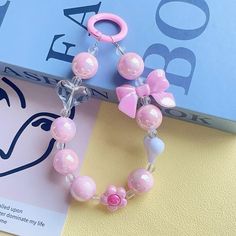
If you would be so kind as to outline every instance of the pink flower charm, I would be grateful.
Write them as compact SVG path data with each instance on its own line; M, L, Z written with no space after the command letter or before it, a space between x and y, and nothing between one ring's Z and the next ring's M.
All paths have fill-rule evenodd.
M117 209L125 207L127 205L127 201L125 197L126 197L126 190L122 187L117 187L113 185L111 185L107 188L106 192L102 194L101 198L101 202L102 204L107 206L107 208L111 211L116 211Z

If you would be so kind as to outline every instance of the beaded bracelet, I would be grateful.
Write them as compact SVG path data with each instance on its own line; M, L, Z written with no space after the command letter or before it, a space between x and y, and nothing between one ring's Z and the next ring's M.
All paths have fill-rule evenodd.
M108 13L101 13L91 17L88 22L88 32L97 39L95 45L89 48L88 52L82 52L75 56L72 65L72 69L75 75L71 81L63 80L58 83L57 88L58 95L62 101L64 106L61 112L61 116L52 123L51 130L52 137L57 140L57 151L54 157L53 164L55 170L66 177L70 182L70 191L72 196L79 201L87 201L92 199L96 199L110 210L114 211L127 205L127 201L133 197L142 193L147 192L152 188L154 182L152 174L156 157L164 151L164 142L158 138L156 130L160 125L162 121L162 114L160 110L157 106L151 104L151 97L160 105L164 107L175 107L175 101L172 94L164 91L170 86L163 70L155 70L150 73L145 81L140 77L144 69L144 63L142 59L138 54L131 52L125 53L123 48L118 44L126 35L128 31L128 27L123 19L116 15ZM134 170L128 177L128 189L111 185L100 196L96 194L96 185L93 179L88 176L74 176L79 163L77 154L73 150L65 148L65 144L69 142L75 135L76 131L76 127L73 121L69 117L71 108L89 99L91 95L90 90L86 87L82 85L82 81L93 77L96 73L98 69L98 63L95 56L98 50L98 42L110 42L115 45L121 57L118 63L118 71L121 76L128 80L135 80L135 86L125 85L115 88L119 102L119 110L123 112L131 118L136 118L138 125L148 133L144 139L144 145L147 151L147 167ZM107 20L116 23L120 28L120 32L116 35L104 35L93 26L100 20ZM137 111L138 103L141 104Z

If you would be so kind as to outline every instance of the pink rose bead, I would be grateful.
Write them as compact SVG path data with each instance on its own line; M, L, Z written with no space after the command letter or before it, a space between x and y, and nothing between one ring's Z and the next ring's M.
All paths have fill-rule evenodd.
M141 168L135 170L129 175L128 180L128 187L132 190L137 193L142 193L147 192L153 187L154 181L152 174L148 171L145 169Z
M85 52L81 53L79 53L79 54L75 56L72 62L72 69L75 75L80 77L82 79L89 79L93 77L96 73L98 69L98 62L96 58L96 57L89 53Z
M52 124L51 127L51 133L54 139L55 139L60 142L65 143L69 141L75 136L76 132L76 127L74 122L72 119L65 117L60 117L56 119L55 119Z
M54 169L59 173L63 175L66 175L72 173L78 168L79 160L77 154L72 150L68 149L65 149L57 151L54 157L53 162Z
M120 204L121 200L122 199L118 196L120 195L115 194L111 194L113 195L108 196L107 201L108 205L112 206L116 206Z
M72 183L70 191L73 197L78 201L85 201L89 200L95 195L96 191L96 185L94 181L91 177L87 176L78 176Z
M152 130L157 129L160 125L162 121L162 114L159 108L153 105L149 104L150 105L141 106L137 112L136 120L139 126L143 129L149 131L147 130Z
M115 211L126 206L127 204L126 194L126 190L122 187L117 187L111 184L101 196L100 200L101 204L106 205L109 210L111 211Z
M144 64L143 60L138 54L130 52L131 53L127 53L122 56L121 56L120 60L118 64L118 71L121 76L128 80L133 80L138 78L143 72L144 68Z

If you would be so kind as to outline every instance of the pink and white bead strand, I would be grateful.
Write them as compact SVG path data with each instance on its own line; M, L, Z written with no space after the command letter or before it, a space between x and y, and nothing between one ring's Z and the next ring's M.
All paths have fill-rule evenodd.
M171 108L176 106L174 96L170 93L166 92L169 86L169 84L164 71L160 69L154 70L149 74L145 82L143 80L140 76L141 76L144 70L144 61L139 55L133 52L125 53L124 49L116 42L113 42L121 56L117 66L117 70L122 77L130 81L134 81L135 87L129 84L125 84L116 88L116 91L119 102L119 110L132 118L136 118L137 124L148 133L144 139L144 143L147 153L147 167L135 170L128 176L128 185L131 196L149 191L152 187L154 182L152 173L155 169L154 165L157 157L165 150L165 144L161 139L157 137L157 133L156 129L161 125L163 117L160 108L151 104L151 96L161 107ZM140 101L141 106L137 108Z
M135 87L128 84L121 86L116 89L120 110L129 116L136 119L138 125L148 133L144 140L144 144L147 151L147 167L137 169L130 173L127 180L127 190L123 187L117 187L113 185L108 186L105 192L100 195L96 195L96 185L93 179L88 176L75 176L75 172L78 167L78 158L73 150L65 149L65 144L71 140L75 135L76 130L74 122L68 117L72 107L88 99L89 93L86 87L81 86L82 79L88 79L95 75L97 70L98 64L94 55L97 50L96 44L92 49L92 53L82 53L77 55L74 59L72 65L72 69L75 74L72 83L66 82L61 82L58 87L58 94L64 105L62 112L62 116L54 121L51 128L52 135L58 142L58 150L54 158L53 164L56 171L61 174L67 176L71 183L70 188L71 195L78 201L88 201L92 199L98 200L101 204L106 206L111 211L115 211L126 206L129 199L146 192L150 191L154 183L152 172L154 171L154 164L156 159L164 150L165 145L162 140L157 137L156 130L160 125L162 121L162 114L159 108L151 104L151 100L150 96L152 96L156 102L165 107L173 107L175 103L173 95L164 91L170 86L163 70L155 70L149 74L145 84L140 77L144 69L144 63L141 57L135 53L124 53L124 50L116 43L125 37L128 29L126 23L119 17L113 14L107 13L100 13L90 18L88 22L88 31L99 41L114 43L121 55L118 65L118 70L119 74L128 80L135 80ZM107 20L117 23L120 27L121 31L116 35L109 36L103 34L96 29L94 25L101 20ZM137 112L138 101L142 104Z
M141 57L135 53L125 53L123 49L117 44L115 44L121 54L121 56L117 68L120 75L128 80L135 80L135 86L133 86L126 84L116 88L116 91L119 102L119 110L123 112L131 118L136 118L137 124L148 133L144 139L144 143L147 153L147 166L148 167L134 170L128 177L128 187L132 197L138 194L148 192L153 186L154 182L152 173L155 169L154 165L157 157L165 150L165 144L161 139L157 137L156 129L162 124L162 114L160 109L156 106L151 104L151 95L161 106L168 107L174 107L175 102L172 94L165 92L169 85L168 81L165 76L165 72L162 70L155 70L149 74L149 75L145 84L140 77L144 69L144 63ZM140 101L141 105L137 111L138 103Z
M79 201L86 201L90 199L95 195L96 191L96 185L94 181L91 177L87 176L76 176L76 172L78 168L79 163L79 159L76 153L72 149L65 148L66 144L74 138L76 133L76 127L74 122L69 116L73 107L89 99L91 95L90 90L84 86L82 86L82 80L86 80L92 78L96 73L98 69L98 63L95 55L97 51L97 46L95 43L95 46L91 47L88 52L84 52L80 53L74 57L72 64L72 69L75 75L71 81L65 80L60 81L57 86L57 92L60 99L62 100L64 107L61 112L61 116L53 121L51 128L51 133L53 137L57 142L57 151L54 156L53 162L53 166L56 171L60 174L65 176L70 183L70 191L73 197Z

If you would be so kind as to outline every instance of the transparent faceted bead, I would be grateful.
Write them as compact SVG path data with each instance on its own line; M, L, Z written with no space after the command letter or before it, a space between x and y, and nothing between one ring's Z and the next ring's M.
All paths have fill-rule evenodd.
M149 172L153 173L155 170L155 165L154 165L150 163L148 163L146 168Z
M146 97L141 97L140 100L140 102L143 106L147 105L151 103L151 98L148 96L144 96Z
M71 184L72 184L73 180L74 182L75 176L73 174L69 174L65 176L66 183Z
M73 78L73 81L63 80L59 81L57 85L57 93L59 97L63 103L64 107L66 110L70 110L71 108L80 104L86 101L90 98L91 94L90 90L86 87L85 86L81 86L81 84L80 80L76 80L77 79Z
M96 194L91 198L94 200L100 200L100 196L97 194Z
M65 143L63 143L57 142L56 144L56 148L59 150L61 150L65 148Z
M93 55L96 56L97 56L99 48L98 47L98 43L96 40L96 43L90 47L88 48L88 52Z
M75 87L78 86L82 85L82 79L78 76L75 75L75 77L74 75L71 81L74 85Z
M70 115L70 113L71 111L65 108L63 108L60 113L61 116L64 117L69 117Z
M136 87L140 86L144 84L143 78L140 77L135 80L135 85Z
M91 199L94 204L99 204L100 202L100 195L96 194L91 198L93 199Z
M119 45L118 43L114 43L116 47L116 53L119 57L120 56L125 54L125 47Z
M133 198L135 196L135 192L134 191L130 189L130 191L129 189L126 193L126 198L129 199Z
M157 130L153 129L155 130L149 130L148 132L148 136L151 138L153 138L157 136Z

